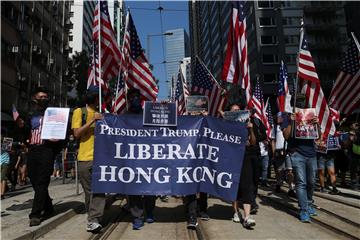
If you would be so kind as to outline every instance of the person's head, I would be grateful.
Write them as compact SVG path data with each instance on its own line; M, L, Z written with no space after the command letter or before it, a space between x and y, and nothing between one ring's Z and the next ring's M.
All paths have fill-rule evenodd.
M133 113L140 113L142 109L141 104L141 98L140 91L137 89L130 89L127 94L128 108L129 111Z
M74 141L75 139L73 134L72 133L69 137L70 142L71 141Z
M234 104L236 103L232 104L229 106L229 111L234 112L242 110L241 109L240 105L238 104Z
M85 97L85 103L90 106L95 107L97 107L99 103L99 88L98 86L94 86L92 85L87 89Z
M45 110L48 106L49 102L49 98L47 89L41 86L38 86L34 91L32 95L32 100L35 104L38 109Z

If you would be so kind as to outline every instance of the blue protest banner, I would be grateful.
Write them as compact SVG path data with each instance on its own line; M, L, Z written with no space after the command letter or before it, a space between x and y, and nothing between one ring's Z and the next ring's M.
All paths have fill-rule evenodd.
M232 122L211 117L191 116L179 116L177 127L142 126L142 116L132 115L115 116L107 113L103 120L97 122L95 130L95 145L92 184L92 190L97 193L120 193L134 195L186 195L203 192L231 201L236 199L248 132L244 124L237 122Z

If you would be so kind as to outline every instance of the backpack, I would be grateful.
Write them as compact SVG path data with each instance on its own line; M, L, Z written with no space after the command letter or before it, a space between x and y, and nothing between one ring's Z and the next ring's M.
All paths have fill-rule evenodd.
M88 114L87 109L86 107L82 107L81 109L82 115L82 126L86 124L87 114Z

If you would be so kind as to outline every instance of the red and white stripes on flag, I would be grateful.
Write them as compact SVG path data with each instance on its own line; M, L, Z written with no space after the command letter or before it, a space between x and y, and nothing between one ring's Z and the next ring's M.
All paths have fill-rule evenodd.
M302 86L301 90L304 95L305 93L306 106L316 109L316 113L318 117L323 140L324 139L327 139L328 134L333 135L335 132L335 126L333 122L329 107L323 93L311 54L309 50L307 41L304 35L304 31L302 28L300 37L301 43L299 53L298 76L302 81Z
M126 108L126 91L124 82L122 78L122 74L119 74L118 80L117 87L116 95L114 100L113 103L111 110L112 113L121 114L125 112Z
M93 28L93 57L91 65L89 69L88 82L88 87L91 85L97 85L101 84L102 88L107 89L107 82L111 79L118 76L122 57L121 53L119 49L113 29L111 25L108 9L107 1L103 0L97 2L96 7L94 11ZM99 54L99 37L101 42L100 49L100 57ZM101 71L98 70L101 64ZM98 60L101 59L101 62Z
M352 113L355 108L360 105L360 52L358 44L356 39L354 35L353 35L343 58L341 67L334 86L331 93L329 103L331 107L340 111L347 115Z
M271 126L268 119L267 114L267 109L266 111L267 106L265 106L263 98L263 93L262 89L260 85L260 81L258 79L254 90L254 94L252 97L252 99L251 104L255 111L254 116L255 117L259 119L262 122L266 129L266 131L268 138L271 138Z
M185 80L184 79L181 69L180 67L177 77L175 90L174 97L175 102L177 102L177 114L179 115L183 115L186 111L185 103L186 99L189 95L189 91Z
M230 22L230 28L228 36L227 44L226 57L225 57L222 75L222 80L229 83L237 85L241 84L242 89L246 89L245 90L246 99L248 106L251 100L251 89L249 69L247 54L247 47L246 24L246 18L244 13L244 9L245 1L234 1L232 11L232 18Z
M144 53L132 18L130 12L127 13L124 39L123 52L124 59L122 67L124 74L124 79L126 83L128 88L134 88L139 90L143 101L154 101L157 99L158 89L156 81L151 72L150 67Z
M43 141L41 138L42 126L43 120L43 116L35 116L37 117L32 117L34 118L30 120L32 121L31 123L30 140L29 144L32 145L39 145L43 143Z
M204 64L196 57L195 63L194 78L192 82L192 92L201 95L208 96L209 102L209 116L220 116L220 109L222 112L226 103L226 97L222 95L224 91L210 73Z

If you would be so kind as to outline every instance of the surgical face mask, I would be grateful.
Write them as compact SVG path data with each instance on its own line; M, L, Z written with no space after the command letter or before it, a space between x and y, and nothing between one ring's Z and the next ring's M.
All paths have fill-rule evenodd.
M70 141L74 141L74 138L72 137L69 138Z

